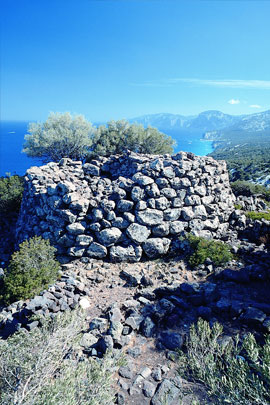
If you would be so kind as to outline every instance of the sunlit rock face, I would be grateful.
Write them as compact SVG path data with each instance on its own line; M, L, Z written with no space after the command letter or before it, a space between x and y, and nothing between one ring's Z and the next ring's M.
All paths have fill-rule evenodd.
M172 241L185 231L209 238L214 237L223 238L229 226L228 221L234 207L235 198L231 191L225 161L216 161L210 157L198 157L190 153L181 152L175 155L144 155L129 152L107 158L101 157L85 164L65 158L58 163L50 163L41 167L32 167L26 172L24 195L16 230L17 243L35 235L50 239L51 243L58 248L58 254L72 259L84 256L119 261L139 261L143 256L155 258L168 252Z

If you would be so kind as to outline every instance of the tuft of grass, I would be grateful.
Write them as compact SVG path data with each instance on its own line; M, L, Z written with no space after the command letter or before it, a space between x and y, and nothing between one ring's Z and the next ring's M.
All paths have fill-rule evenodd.
M259 220L264 219L270 221L270 211L266 212L259 212L253 211L244 212L246 213L244 214L249 218L253 220Z
M179 373L187 375L194 380L204 384L216 404L232 404L243 405L254 404L267 405L270 401L270 336L268 335L265 340L265 344L261 346L257 343L254 336L250 333L247 334L241 344L238 335L226 345L220 345L219 340L222 335L223 329L221 325L216 322L211 329L207 321L199 319L196 325L192 324L187 339L185 352L180 350L179 367Z

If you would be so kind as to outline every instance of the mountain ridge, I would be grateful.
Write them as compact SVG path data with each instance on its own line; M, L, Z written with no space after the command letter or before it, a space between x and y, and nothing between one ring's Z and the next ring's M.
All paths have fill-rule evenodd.
M262 131L270 129L270 110L258 113L238 115L230 115L217 110L206 110L196 115L186 116L179 114L163 113L149 114L129 119L129 122L141 124L145 126L154 126L163 131L170 130L174 130L201 131L203 136L203 132L221 131L225 129L255 131Z

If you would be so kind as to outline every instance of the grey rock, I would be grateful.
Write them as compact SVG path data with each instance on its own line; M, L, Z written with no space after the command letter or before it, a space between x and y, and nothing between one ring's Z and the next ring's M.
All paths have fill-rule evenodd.
M114 227L110 228L108 228L103 230L98 234L98 238L101 244L107 247L111 246L118 241L122 234L122 233L118 228Z
M73 235L77 235L82 234L85 232L85 228L81 223L75 222L76 223L69 224L66 228L69 233Z
M173 209L168 209L164 211L164 219L167 221L175 221L180 217L181 213L181 209L177 208L171 208Z
M129 366L121 366L118 371L119 375L124 378L131 379L132 379L134 374L132 370Z
M137 172L132 178L133 181L140 186L146 186L155 182L154 181L151 177L146 176L141 173Z
M112 351L114 344L112 336L108 335L105 336L100 338L98 342L98 346L100 349L102 353L106 353L108 351Z
M146 380L146 381L143 382L143 394L148 398L152 398L154 395L156 390L156 386L152 383L151 382Z
M170 350L181 349L181 348L183 344L183 338L180 334L166 331L162 332L160 336L160 340L163 346Z
M193 219L195 216L195 215L192 208L190 207L183 207L181 213L182 216L185 221L189 221Z
M154 396L153 396L151 404L154 405L163 405L165 400L168 404L173 405L178 405L181 397L181 392L178 387L176 387L174 383L168 379L164 379L160 385L159 386Z
M129 326L134 330L139 330L142 321L142 317L140 316L130 316L125 320L125 324Z
M137 186L135 186L134 188L133 186L131 193L131 197L134 202L138 202L142 200L144 197L144 191L141 187Z
M172 221L174 222L170 222L169 226L169 230L170 234L174 235L178 234L182 232L188 227L188 223L183 221Z
M263 323L266 317L266 314L260 310L256 308L250 307L248 307L244 313L240 317L242 320L247 322L248 323Z
M143 249L147 256L151 258L156 258L167 253L170 245L170 240L166 238L149 238L143 245Z
M156 381L158 381L158 382L162 380L162 372L160 367L156 367L152 372L152 374L151 374L153 379Z
M141 324L141 333L146 337L152 337L154 335L156 326L155 325L155 324L150 317L146 317Z
M126 401L126 399L125 394L121 391L117 393L117 404L120 405L125 405Z
M80 341L80 345L84 348L87 349L91 347L96 345L98 341L98 338L91 333L84 333Z
M116 246L112 246L110 250L110 258L112 262L120 262L124 261L129 262L138 262L141 258L142 254L142 250L140 246L134 246L136 247L129 245L131 246L126 247Z
M146 191L149 197L155 198L159 196L160 195L160 191L156 183L151 184L150 186L146 186Z
M161 210L165 210L170 206L170 202L169 201L166 197L162 196L162 197L156 199L156 208Z
M142 351L141 352L141 347L137 346L133 346L135 347L132 347L127 350L127 354L132 357L135 358L139 357L140 356Z
M113 227L121 229L126 229L130 224L130 222L128 220L121 217L116 217L114 221L112 223Z
M36 328L37 326L38 328L39 323L38 321L34 321L32 322L31 322L26 325L26 329L29 331L30 331Z
M172 199L176 197L177 195L175 190L167 187L166 187L162 189L161 192L162 195L169 199Z
M100 175L100 171L99 167L98 167L94 165L89 163L85 163L83 166L84 171L88 174L94 176L98 176Z
M106 319L104 318L93 318L89 325L90 332L92 330L98 329L100 332L104 332L106 330L108 323Z
M88 235L78 235L76 238L76 244L80 246L89 246L92 241L93 243L93 237L92 237Z
M152 231L153 235L158 236L167 236L169 234L170 230L170 224L167 222L162 222L162 223L152 228Z
M102 258L106 257L107 253L107 248L98 243L94 242L92 242L87 251L87 255L91 257L98 258Z
M117 210L120 212L124 212L122 213L129 211L131 211L134 205L135 204L131 201L127 200L120 200L117 205Z
M151 233L151 231L145 226L136 223L132 223L127 229L126 232L128 237L133 241L139 244L145 242L148 237Z
M121 322L117 321L111 321L110 326L108 331L108 335L112 336L113 339L117 341L119 341L121 337L123 329L123 326Z
M155 209L147 208L146 210L142 211L137 211L136 215L138 222L144 225L151 225L149 226L157 225L163 222L163 212Z

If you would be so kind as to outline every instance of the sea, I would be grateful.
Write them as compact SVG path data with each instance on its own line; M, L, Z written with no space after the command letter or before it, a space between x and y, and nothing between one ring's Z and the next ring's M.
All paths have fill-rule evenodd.
M36 158L29 158L26 154L22 152L24 141L24 137L27 132L29 121L0 121L0 176L12 175L16 174L20 175L24 175L27 169L33 166L40 166L43 164L41 160ZM200 131L192 132L177 131L166 131L166 133L176 140L176 145L174 149L175 153L182 151L191 152L199 156L205 156L213 151L212 142L202 139L202 134Z

